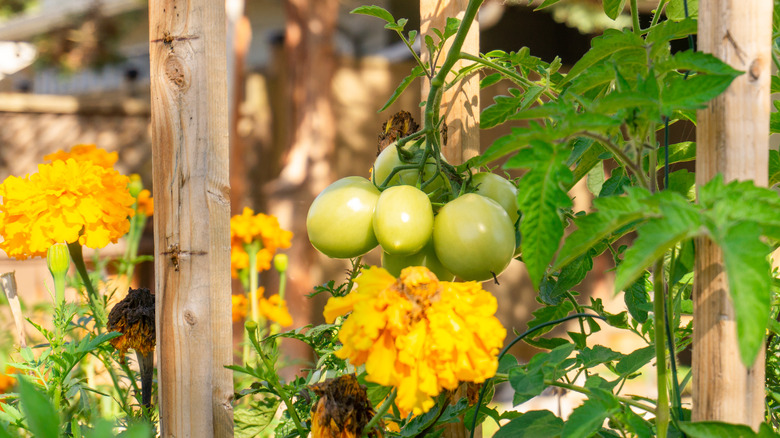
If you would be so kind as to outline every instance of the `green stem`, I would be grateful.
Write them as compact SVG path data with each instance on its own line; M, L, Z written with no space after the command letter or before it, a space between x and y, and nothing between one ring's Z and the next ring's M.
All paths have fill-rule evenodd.
M582 131L574 135L577 136L581 136L590 138L599 142L609 150L615 157L618 161L634 173L640 181L642 186L649 189L649 184L644 173L641 168L634 163L624 152L619 146L606 137L586 131Z
M443 95L442 88L444 86L446 77L460 58L461 50L470 28L476 17L479 8L484 0L470 0L466 8L461 24L444 61L436 74L431 80L430 88L425 107L423 129L429 132L427 136L430 142L436 144L438 131L434 128L437 126L438 113ZM434 156L438 156L440 152L437 147Z
M631 13L633 24L633 32L637 35L641 35L642 30L641 29L639 21L638 0L631 0Z
M651 22L650 27L652 27L658 23L661 13L663 9L668 1L669 0L660 0L658 6L655 11Z
M559 387L581 393L589 396L592 392L589 389L574 385L558 381L546 380L543 382L548 386L554 386ZM638 408L650 413L656 413L656 409L649 405L637 401L629 397L617 396L616 397L621 403Z
M515 71L504 67L489 60L466 53L460 53L460 58L478 63L495 70L501 73L519 85L527 87L535 86L536 84L520 75ZM544 94L552 99L556 96L546 88Z
M430 80L430 73L426 70L424 62L420 58L416 52L414 48L407 38L405 37L401 31L396 30L396 32L409 50L417 63L426 75Z
M259 314L257 288L259 287L258 282L257 255L260 249L256 241L250 244L245 245L245 250L247 251L249 260L249 290L251 315L252 321L259 323Z
M388 395L384 401L380 406L376 413L366 425L363 429L363 437L367 436L370 432L387 412L392 405L397 395L397 388L394 388L392 392Z
M274 375L268 379L268 382L275 390L287 407L287 411L294 423L301 437L307 436L307 433L300 420L290 397L279 382L277 374L273 365L260 346L255 337L250 334L250 338L255 346L257 351L267 370Z
M666 438L670 416L668 395L667 390L667 376L665 340L665 319L663 265L663 259L659 259L655 264L653 268L654 312L655 343L656 359L657 385L658 396L656 418L657 438Z
M89 301L91 305L94 315L96 327L101 328L105 326L106 319L105 310L99 304L99 298L87 271L83 256L82 245L77 241L68 244L68 248L73 262L76 267L79 274L86 289Z

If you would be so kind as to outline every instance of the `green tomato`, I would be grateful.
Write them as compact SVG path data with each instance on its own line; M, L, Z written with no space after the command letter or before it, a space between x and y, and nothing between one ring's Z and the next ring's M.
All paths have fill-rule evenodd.
M519 214L517 206L517 198L518 194L517 187L510 181L496 174L488 172L474 174L472 178L472 183L476 188L476 193L494 200L506 210L513 224L517 221Z
M384 251L391 254L406 255L415 253L421 250L431 237L433 224L433 212L431 202L426 194L413 186L405 185L401 185L388 188L382 192L377 201L373 217L373 228L377 239Z
M310 241L315 248L327 256L334 258L353 258L361 255L376 247L378 243L373 230L373 215L380 193L373 183L362 177L356 176L350 176L339 180L331 184L316 197L309 209L306 222L308 236Z
M380 185L385 181L395 167L411 163L404 163L399 157L396 143L392 143L385 148L379 155L375 161L371 180ZM416 186L418 180L419 172L417 169L404 169L397 172L388 182L388 186L403 185L407 185ZM436 169L435 159L429 157L425 166L423 176L426 181L435 175ZM427 186L424 191L429 194L442 187L444 183L442 175ZM403 149L407 150L410 148L406 147Z
M513 225L507 212L497 203L491 199L474 193L469 193L459 197L443 206L436 216L434 222L433 239L435 252L442 265L462 280L471 281L486 281L503 272L512 260L515 247L515 234Z
M411 255L393 255L383 252L381 262L383 267L391 274L396 277L400 276L401 269L411 266L422 266L426 267L435 274L440 281L454 281L455 275L448 271L441 263L437 257L434 248L432 238L421 251Z

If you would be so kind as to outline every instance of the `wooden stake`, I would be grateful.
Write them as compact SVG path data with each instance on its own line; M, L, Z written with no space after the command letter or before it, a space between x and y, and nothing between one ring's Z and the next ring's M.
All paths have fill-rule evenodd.
M696 182L699 188L718 173L722 173L725 180L754 180L757 185L767 185L768 167L772 22L772 1L710 0L699 4L698 39L700 50L714 55L745 73L734 81L725 93L711 102L707 109L698 112ZM764 355L763 350L751 368L744 367L739 357L733 306L730 299L722 255L717 246L707 239L698 239L697 245L696 269L694 282L693 403L692 420L697 421L711 420L746 424L756 429L764 418Z
M228 123L225 41L225 3L207 0L151 0L149 4L150 38L153 167L155 194L155 273L158 385L161 437L215 436L233 437L233 429L231 401L233 392L231 371L223 367L232 363L229 240Z
M23 348L27 346L26 339L26 335L24 327L24 320L17 291L17 284L15 278L15 271L0 274L0 287L4 292L9 304L17 333L17 337L20 347Z
M452 164L459 164L479 154L480 150L479 136L480 94L479 77L473 73L443 95L441 112L447 126L447 141L442 150L444 157ZM420 15L421 19L420 32L421 38L425 35L430 35L436 43L439 39L431 30L435 28L441 30L445 28L447 17L463 18L469 0L420 0ZM479 23L474 23L471 27L462 48L462 52L479 56ZM450 438L464 438L470 435L463 422L446 425L444 436ZM466 395L463 384L456 392L453 398L453 403ZM422 99L427 101L430 85L426 80L422 88ZM450 45L449 43L444 46L442 54L438 58L439 64L443 63ZM460 60L455 66L448 80L465 64ZM423 61L428 60L429 54L423 49ZM481 437L481 428L476 428L475 437Z
M475 156L480 153L479 132L480 96L479 78L476 73L469 76L458 85L444 93L441 112L447 126L447 144L442 151L446 159L452 164L459 164ZM420 0L420 15L421 19L420 32L422 36L429 35L437 42L438 38L432 31L433 27L443 31L447 17L453 17L462 18L469 0ZM473 55L479 55L479 28L478 23L474 23L471 27L463 46L462 51ZM427 101L428 95L429 83L425 81L423 86L422 99ZM440 65L443 62L450 44L447 44L438 59ZM452 79L457 71L464 65L463 61L459 61L448 79ZM425 62L429 56L427 50L423 49L422 57Z

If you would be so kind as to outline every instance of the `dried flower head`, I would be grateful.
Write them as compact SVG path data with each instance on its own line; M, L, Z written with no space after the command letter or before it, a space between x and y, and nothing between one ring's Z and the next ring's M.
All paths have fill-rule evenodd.
M99 166L106 168L112 168L118 159L118 152L107 152L105 149L99 148L94 144L77 144L67 152L63 150L59 150L54 153L44 156L44 160L53 162L58 160L65 161L70 158L74 158L78 161L89 161Z
M343 325L338 335L343 347L336 352L337 356L348 359L355 367L365 363L368 381L398 388L397 405L404 415L410 411L417 415L428 411L434 404L433 398L444 389L455 390L461 382L481 383L495 374L498 364L497 356L507 332L495 316L497 305L496 299L476 282L441 282L425 267L406 267L397 280L383 268L367 268L356 280L357 289L345 297L334 297L329 300L324 310L325 320L330 323L337 317L352 312Z
M131 207L135 201L127 191L128 178L113 169L99 166L90 161L79 161L71 158L66 161L57 160L49 164L38 165L38 172L24 177L9 176L0 186L0 234L3 238L0 248L10 256L21 260L31 257L44 257L49 247L56 242L78 243L93 248L102 248L110 242L114 243L129 230L129 217L135 213Z
M155 299L148 289L144 288L134 289L130 288L126 297L114 306L109 314L107 328L112 331L119 331L122 335L109 341L120 352L120 356L124 358L126 351L132 348L138 353L145 354L152 352L155 346Z
M373 416L374 412L368 399L365 387L361 386L353 374L342 375L342 376L309 386L320 398L312 410L312 438L354 438L361 437L364 428ZM369 432L368 437L382 437L381 427Z

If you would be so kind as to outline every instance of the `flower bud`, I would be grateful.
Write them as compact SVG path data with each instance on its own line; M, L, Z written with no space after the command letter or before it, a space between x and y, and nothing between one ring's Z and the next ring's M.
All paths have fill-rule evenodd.
M288 257L285 253L280 253L275 256L273 260L275 269L280 273L286 272L288 265Z
M47 265L53 277L65 276L67 274L70 264L69 250L67 244L63 243L55 243L47 250Z
M249 320L245 322L245 329L250 332L253 332L257 329L257 325L258 326L256 322L251 320Z
M143 189L143 183L140 176L136 174L129 175L130 181L128 185L128 190L131 196L137 198L139 194Z

